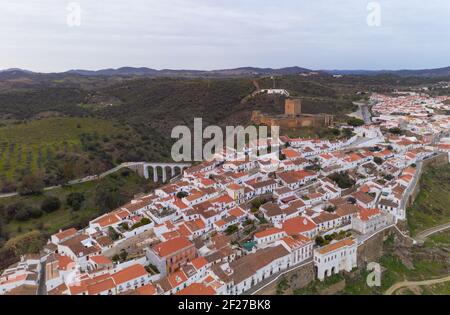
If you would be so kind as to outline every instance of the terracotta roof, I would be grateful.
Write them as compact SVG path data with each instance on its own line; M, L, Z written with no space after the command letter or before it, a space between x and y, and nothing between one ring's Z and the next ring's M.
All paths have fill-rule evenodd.
M142 265L136 264L131 266L130 266L116 273L111 276L115 283L118 285L125 282L148 275L148 273Z
M282 229L289 235L298 235L302 233L310 231L315 229L317 226L314 222L309 219L305 217L297 217L285 221L282 226Z
M185 237L178 237L156 245L152 247L158 254L160 257L164 257L169 256L179 251L190 247L193 246L193 243L189 241L190 240Z
M281 245L273 247L270 247L256 251L257 252L242 257L230 263L230 267L232 268L233 272L231 276L234 281L235 285L236 285L249 278L253 276L257 271L273 262L273 261L277 259L285 256L289 254L288 250Z
M147 284L147 285L140 287L137 290L136 288L136 292L140 295L156 295L157 293L157 291L154 285L150 284Z
M102 265L111 265L114 263L108 257L101 255L97 256L94 256L90 257L90 261L91 259L95 264Z
M109 278L104 280L88 286L87 289L89 295L96 295L102 293L102 292L111 290L115 289L116 286L114 282L111 278Z
M100 227L105 227L113 225L121 221L119 219L115 214L109 213L111 214L107 214L100 218L92 222L100 225Z
M228 211L229 215L231 215L237 218L241 217L245 215L245 213L242 208L238 207Z
M364 221L368 221L369 220L375 216L382 214L382 213L379 209L373 208L375 209L368 209L362 208L359 213L359 217Z
M257 238L263 238L272 235L276 234L281 233L284 231L278 228L269 228L265 230L257 233L255 233L254 237Z
M327 245L318 250L319 253L322 254L326 254L334 251L347 246L351 246L355 243L353 239L345 239L338 242Z
M58 264L58 269L63 270L67 270L68 266L71 264L73 264L73 260L69 257L67 256L63 256L59 255L57 256Z
M181 270L171 274L167 277L167 279L172 289L187 281L188 279L184 272Z
M203 267L208 264L208 262L205 258L201 256L191 261L191 264L198 270L202 268Z
M217 293L216 292L211 286L207 286L201 283L194 283L178 292L176 295L180 295L195 296L214 295Z
M74 228L69 229L64 231L62 231L54 235L60 240L65 239L69 237L74 236L77 232L78 231Z

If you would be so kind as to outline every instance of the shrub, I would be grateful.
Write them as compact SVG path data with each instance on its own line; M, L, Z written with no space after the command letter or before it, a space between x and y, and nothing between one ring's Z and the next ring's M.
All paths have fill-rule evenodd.
M374 157L374 162L379 165L382 165L384 161L382 158L378 157Z
M361 126L364 125L364 121L360 119L356 118L352 118L347 121L348 125L355 127Z
M49 213L56 211L61 207L61 203L59 199L56 197L48 197L42 202L41 209L41 210L46 212Z
M238 231L238 227L236 225L232 225L228 227L225 231L225 232L227 235L231 235Z
M81 193L72 193L70 194L69 194L66 200L67 205L71 207L74 211L76 211L80 210L85 200L85 196Z
M43 180L39 177L32 175L28 175L23 178L22 182L19 187L18 191L20 195L31 195L42 194L44 188L44 184Z
M114 241L118 240L120 237L120 235L114 228L110 227L108 229L108 234L110 238Z
M176 196L176 197L180 199L184 198L188 196L188 193L184 192L178 192Z
M342 173L335 173L329 176L330 179L336 182L341 189L346 189L354 186L355 185L355 181L345 172L340 172Z

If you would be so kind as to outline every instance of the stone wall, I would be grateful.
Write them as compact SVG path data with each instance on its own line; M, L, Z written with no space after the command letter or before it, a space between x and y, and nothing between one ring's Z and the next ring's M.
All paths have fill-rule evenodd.
M367 265L368 263L377 261L383 254L383 245L386 232L381 232L371 237L373 238L368 239L365 243L358 247L357 254L358 264L358 268L361 268Z
M278 126L283 129L292 129L310 127L326 127L332 125L334 121L334 117L332 115L324 114L313 115L311 114L303 114L295 117L283 116L278 117L264 114L259 111L253 111L251 121L256 124L261 124L269 126Z
M436 156L435 156L423 161L423 163L420 176L422 176L423 172L425 172L427 167L434 166L438 166L445 165L449 163L449 158L448 154L444 153L442 153ZM419 180L413 191L408 199L406 206L408 207L412 206L420 192L421 188L421 181L419 178Z
M423 161L423 168L428 167L432 165L435 166L445 165L449 163L449 155L446 153L441 153L436 156L435 156Z
M310 263L294 271L289 272L285 277L289 282L291 289L295 290L303 288L307 286L312 282L315 280L315 271L313 262Z
M265 288L258 292L258 295L275 295L277 291L277 286L280 281L284 278L284 279L288 280L289 286L289 291L291 292L294 290L300 289L305 287L315 280L315 272L314 263L312 262L307 264L285 274L276 281L265 287Z

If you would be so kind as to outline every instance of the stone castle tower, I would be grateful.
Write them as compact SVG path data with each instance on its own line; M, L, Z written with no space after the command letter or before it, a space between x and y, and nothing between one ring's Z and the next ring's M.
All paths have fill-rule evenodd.
M286 99L285 102L285 115L287 115L289 117L296 117L301 115L302 113L302 107L301 100L299 99Z

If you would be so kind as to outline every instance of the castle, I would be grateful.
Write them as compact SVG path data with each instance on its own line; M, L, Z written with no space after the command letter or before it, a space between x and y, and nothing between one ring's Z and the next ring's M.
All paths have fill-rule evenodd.
M332 125L334 121L334 116L326 114L302 114L302 105L300 99L295 99L289 98L285 100L285 114L281 115L272 115L261 113L261 111L253 111L252 116L252 122L259 125L278 126L283 129L292 129L310 127L326 127Z

